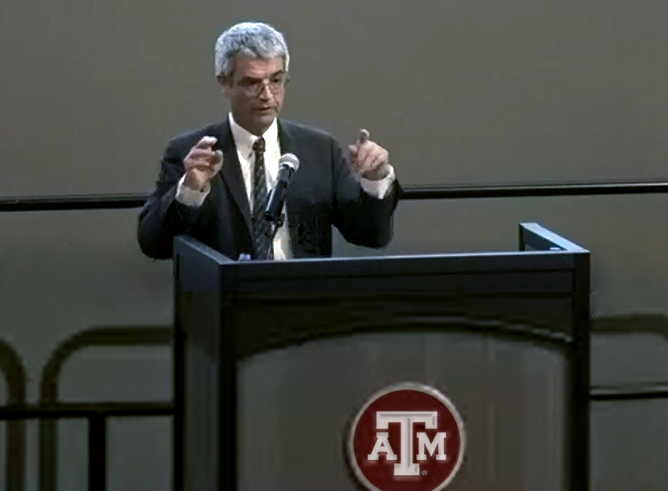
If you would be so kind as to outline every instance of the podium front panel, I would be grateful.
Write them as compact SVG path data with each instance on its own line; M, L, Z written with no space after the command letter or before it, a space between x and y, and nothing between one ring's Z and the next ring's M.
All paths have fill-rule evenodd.
M315 340L298 345L259 353L238 362L237 448L238 490L243 491L350 491L363 489L356 482L347 463L346 446L351 420L370 396L388 386L403 382L423 383L439 390L449 398L462 416L466 438L465 462L447 489L462 491L494 490L563 491L567 485L566 444L567 362L562 352L532 343L461 331L452 326L454 332L374 333Z

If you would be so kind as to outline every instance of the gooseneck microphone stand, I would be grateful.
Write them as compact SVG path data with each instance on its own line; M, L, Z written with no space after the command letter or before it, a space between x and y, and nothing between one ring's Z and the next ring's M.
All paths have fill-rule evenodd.
M269 235L270 241L265 256L268 256L273 247L274 239L279 229L283 226L285 219L285 213L281 212L274 220L265 215L263 218L271 223L272 230Z

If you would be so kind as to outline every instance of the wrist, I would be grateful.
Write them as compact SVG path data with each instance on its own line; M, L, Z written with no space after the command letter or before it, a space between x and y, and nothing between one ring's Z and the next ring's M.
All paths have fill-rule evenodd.
M199 183L194 179L192 179L187 173L184 178L183 185L188 188L194 191L202 192L204 188L204 185Z
M381 180L388 176L389 172L389 166L386 162L373 169L369 171L362 174L363 178L373 181Z

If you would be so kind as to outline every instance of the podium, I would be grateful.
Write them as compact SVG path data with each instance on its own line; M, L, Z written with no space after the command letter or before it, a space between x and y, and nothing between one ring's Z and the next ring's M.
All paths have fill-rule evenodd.
M533 222L519 225L519 251L503 252L237 262L187 236L174 239L175 312L174 363L175 369L174 488L192 491L332 491L364 489L351 468L347 448L351 421L370 396L394 384L411 382L436 388L448 397L460 413L467 439L462 465L446 489L461 490L584 490L588 488L590 252Z

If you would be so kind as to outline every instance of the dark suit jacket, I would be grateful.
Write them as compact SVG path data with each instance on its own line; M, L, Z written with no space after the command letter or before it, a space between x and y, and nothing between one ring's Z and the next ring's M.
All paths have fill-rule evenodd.
M159 259L172 258L173 238L178 235L189 235L235 260L243 253L256 257L251 236L251 215L235 144L231 133L229 121L224 121L172 139L164 152L156 188L139 213L138 238L141 249L148 256ZM365 193L350 172L340 147L331 135L302 125L279 120L279 141L282 153L292 152L300 159L300 167L291 180L286 199L287 220L294 258L331 255L332 247L331 225L336 226L348 242L358 245L375 248L385 247L392 237L392 216L401 189L397 181L383 200L379 200ZM188 207L175 199L178 182L184 173L183 160L192 147L205 135L215 136L218 140L213 150L221 150L224 156L222 170L211 180L211 191L201 207Z

